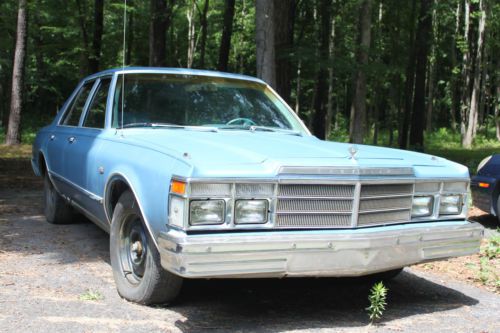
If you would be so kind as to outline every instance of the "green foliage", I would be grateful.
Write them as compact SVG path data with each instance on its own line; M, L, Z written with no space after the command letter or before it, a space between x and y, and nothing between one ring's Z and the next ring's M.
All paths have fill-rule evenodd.
M497 234L491 237L487 240L487 244L482 247L481 250L481 254L487 258L489 260L495 259L496 258L500 258L500 228L498 229L497 230Z
M368 298L370 303L369 307L366 308L371 322L374 322L380 320L387 304L386 300L388 289L384 285L382 281L374 284L370 290L370 293Z
M104 299L104 296L98 291L90 290L90 289L83 293L79 296L79 300L86 301L99 301Z

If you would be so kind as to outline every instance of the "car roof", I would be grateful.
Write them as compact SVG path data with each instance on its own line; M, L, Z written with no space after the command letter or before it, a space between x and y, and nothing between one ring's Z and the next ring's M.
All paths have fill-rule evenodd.
M196 75L201 76L236 79L250 81L265 84L265 82L257 78L251 76L208 70L189 69L183 68L154 67L127 67L121 68L114 68L98 72L87 77L83 80L87 80L103 76L108 75L127 73L141 73L164 74Z

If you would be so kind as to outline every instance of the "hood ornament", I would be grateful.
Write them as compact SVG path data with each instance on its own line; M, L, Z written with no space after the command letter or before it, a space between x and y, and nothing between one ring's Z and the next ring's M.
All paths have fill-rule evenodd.
M350 157L350 158L355 160L356 158L357 160L356 155L358 152L358 147L355 145L351 145L348 149L349 152L351 156Z

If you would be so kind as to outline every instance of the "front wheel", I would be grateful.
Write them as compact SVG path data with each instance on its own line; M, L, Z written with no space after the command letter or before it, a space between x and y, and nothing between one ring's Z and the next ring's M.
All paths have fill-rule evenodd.
M180 291L182 284L182 278L167 271L162 268L159 253L145 227L143 218L133 195L130 191L126 191L120 197L113 213L110 237L110 256L115 281L119 295L130 301L142 304L163 304L173 301Z

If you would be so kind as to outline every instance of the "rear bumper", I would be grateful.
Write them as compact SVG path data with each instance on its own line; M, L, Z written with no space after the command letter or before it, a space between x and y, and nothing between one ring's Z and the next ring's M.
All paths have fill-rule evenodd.
M306 276L359 276L398 268L422 262L472 254L479 251L480 241L483 235L483 228L480 224L463 221L439 222L399 225L350 230L295 231L223 233L196 235L188 235L181 231L173 230L160 234L158 241L162 266L169 271L188 278L263 277Z

